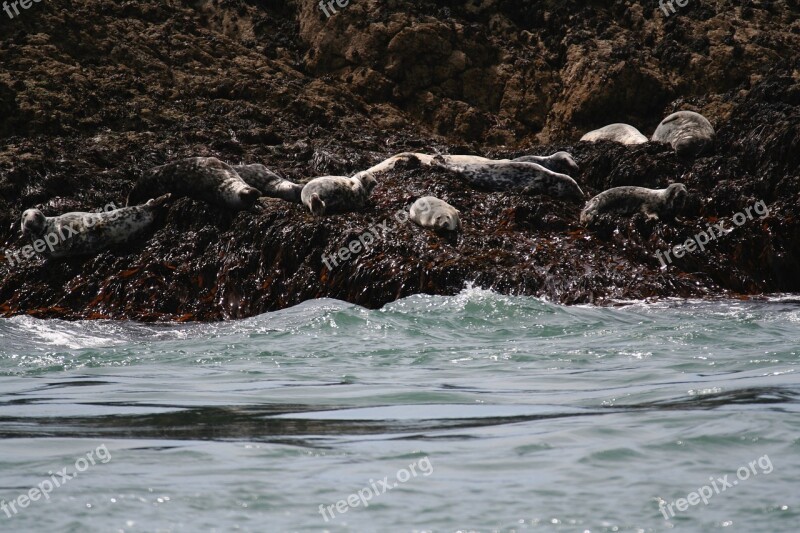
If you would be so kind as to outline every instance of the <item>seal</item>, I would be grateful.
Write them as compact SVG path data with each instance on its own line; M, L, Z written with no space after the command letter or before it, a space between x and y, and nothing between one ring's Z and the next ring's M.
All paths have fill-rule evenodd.
M690 111L679 111L668 116L659 124L652 137L653 141L670 144L680 157L694 157L700 155L710 149L715 137L715 132L710 122L700 114Z
M610 141L628 145L634 145L646 143L648 140L638 129L630 125L623 123L614 123L586 133L580 140L586 142Z
M21 226L23 237L29 237L34 244L35 251L47 257L57 258L93 254L111 246L126 242L151 226L160 210L166 205L171 196L167 194L150 200L143 205L122 208L99 213L73 212L54 217L46 217L39 209L28 209L22 214Z
M301 193L304 186L285 179L271 171L261 164L250 164L248 165L240 165L232 167L235 172L249 185L259 190L263 196L282 199L291 202L301 204Z
M462 225L460 219L460 212L455 208L446 202L433 196L425 196L415 201L410 208L409 213L410 219L422 227L429 228L436 230L451 231L462 230Z
M601 214L610 213L620 215L632 215L638 212L645 214L649 218L659 218L668 219L674 217L684 208L688 193L686 187L679 183L674 183L663 189L650 189L641 187L627 186L612 188L601 193L589 200L580 215L580 220L583 225L592 225Z
M530 194L546 194L557 197L584 199L584 194L574 179L567 175L552 171L536 162L504 159L494 160L478 156L464 155L440 155L432 156L427 154L406 152L391 157L357 175L367 175L372 176L393 169L400 162L415 162L424 166L434 166L445 169L459 175L472 185L492 190L516 190ZM540 159L548 159L550 165L567 165L577 169L577 165L567 152L560 152L546 158L535 156L525 156L519 159L535 158Z
M491 190L510 191L518 191L528 194L544 194L556 197L574 199L584 199L584 193L571 176L554 172L536 163L501 160L493 160L481 161L485 158L469 160L473 156L437 156L435 160L437 165L456 173L471 185Z
M564 151L560 151L548 156L538 156L532 155L519 157L511 160L517 162L525 162L536 163L553 172L569 175L570 176L578 174L580 170L572 155Z
M535 163L553 172L567 174L567 175L579 173L579 167L569 152L560 151L548 156L524 156L514 159L503 159L495 160L479 156L463 155L439 155L435 156L421 153L406 152L395 155L363 172L374 175L393 169L399 162L413 162L425 166L455 166L465 164L476 164L498 162L520 162Z
M127 205L140 203L150 198L168 193L176 197L185 196L224 208L238 211L250 209L261 195L260 191L248 185L232 167L214 157L195 157L176 161L150 169L139 179L128 197Z
M352 177L336 176L325 176L312 179L303 187L301 194L301 201L316 216L354 211L364 207L370 194L377 184L376 179L370 174L361 172Z
M404 152L390 157L364 171L359 172L354 176L358 177L368 175L374 177L378 175L394 169L398 163L415 164L425 166L434 166L434 156L420 153Z

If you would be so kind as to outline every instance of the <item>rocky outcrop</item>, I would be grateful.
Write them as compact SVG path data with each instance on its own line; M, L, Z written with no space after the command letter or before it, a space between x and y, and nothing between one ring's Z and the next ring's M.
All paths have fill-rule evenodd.
M538 295L569 304L633 298L736 295L800 290L800 23L797 2L693 2L667 18L657 7L630 2L429 2L354 0L327 19L317 3L216 0L168 3L47 0L0 26L0 246L15 250L26 244L17 227L23 209L36 206L49 215L122 203L137 177L146 169L180 157L213 155L230 163L261 162L294 181L325 174L352 174L396 152L409 150L505 156L570 150L582 166L577 181L589 195L620 184L660 187L680 180L691 192L687 213L676 221L609 220L589 231L578 224L579 204L517 194L479 191L440 171L405 166L385 175L364 212L316 219L298 205L264 199L255 211L235 214L185 199L176 202L155 231L134 243L90 257L50 262L35 259L16 266L0 261L0 313L73 318L134 318L144 320L212 320L249 316L325 295L373 307L416 292L454 294L468 282L507 293ZM664 116L685 108L708 116L718 133L713 152L695 160L679 159L668 146L651 143L631 147L576 142L584 132L614 122L628 122L649 136ZM463 235L456 239L390 220L419 196L438 196L462 211ZM759 201L769 206L769 217L751 219L698 253L686 254L664 269L655 253L676 246L717 222L732 228L732 216ZM329 268L324 261L386 220L392 225L363 250Z

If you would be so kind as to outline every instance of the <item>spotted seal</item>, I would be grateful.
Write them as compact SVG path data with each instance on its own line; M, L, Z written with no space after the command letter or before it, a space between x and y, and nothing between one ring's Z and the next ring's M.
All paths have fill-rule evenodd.
M539 164L550 171L570 176L577 175L581 170L570 153L564 151L560 151L548 156L540 156L530 155L520 157L510 160L516 162L527 162Z
M633 186L623 186L610 189L601 193L589 200L580 215L581 224L588 225L594 223L601 214L610 213L621 215L630 215L640 212L644 214L649 218L670 218L675 216L683 209L688 195L686 187L679 183L674 183L663 189L651 189Z
M669 143L680 157L692 157L700 155L710 149L715 137L715 132L710 122L700 114L690 111L679 111L668 116L659 124L652 137L653 141Z
M460 230L462 226L460 219L460 212L455 208L446 202L433 196L426 196L415 201L410 208L409 213L409 218L420 226L437 230L453 231Z
M248 185L231 166L213 157L193 157L176 161L150 169L139 179L128 197L127 205L140 203L152 197L170 193L176 197L185 196L231 210L249 210L261 195L259 190Z
M614 123L586 133L580 140L586 142L608 141L615 142L627 145L634 145L646 143L648 140L638 129L630 125L622 123Z
M552 171L537 163L523 159L540 158L540 156L524 156L515 160L506 159L494 160L478 156L464 155L431 155L419 153L406 152L391 157L359 174L372 176L393 169L401 161L409 162L414 161L425 166L435 166L458 174L472 185L493 190L515 190L532 194L546 194L557 197L584 199L584 195L577 183L570 176ZM577 165L567 152L560 152L547 158L550 164L572 166L577 170Z
M54 217L46 217L39 209L28 209L22 214L21 225L23 236L30 238L34 245L34 251L48 257L57 258L93 254L111 246L126 242L151 226L160 210L166 205L171 196L167 194L155 199L151 199L143 205L128 207L97 213L73 212Z
M495 160L479 156L465 155L432 155L420 153L406 152L392 156L363 172L374 175L393 169L399 162L413 162L425 166L441 166L447 167L464 164L476 164L498 162L518 162L535 163L553 172L569 175L578 173L580 169L572 156L567 152L561 151L548 156L537 156L533 155L523 156L513 159L503 159Z
M364 207L370 194L377 184L377 180L371 175L362 172L352 177L336 176L325 176L312 179L303 187L301 194L301 201L314 215L321 216L327 214L346 212L358 210Z
M536 163L502 160L489 160L485 161L481 158L471 159L471 156L436 156L435 161L437 165L456 173L469 183L475 186L491 190L518 191L528 194L545 194L556 197L576 199L584 199L584 193L571 176L554 172Z
M282 178L261 164L249 164L233 166L234 171L249 185L259 190L263 196L282 199L291 202L301 204L301 193L304 186Z
M359 172L354 176L370 176L374 177L395 168L398 163L412 163L424 166L434 166L434 156L420 153L404 152L392 156L386 159L364 171Z

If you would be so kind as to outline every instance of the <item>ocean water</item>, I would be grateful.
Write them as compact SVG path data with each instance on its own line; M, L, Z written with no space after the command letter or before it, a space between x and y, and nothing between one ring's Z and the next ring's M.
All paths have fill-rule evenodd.
M503 296L471 288L454 297L414 296L373 311L327 299L241 321L212 324L169 324L43 321L24 317L0 320L0 495L0 532L185 531L502 531L629 532L688 531L794 532L800 530L800 303L796 300L635 303L613 307L564 307L533 298Z

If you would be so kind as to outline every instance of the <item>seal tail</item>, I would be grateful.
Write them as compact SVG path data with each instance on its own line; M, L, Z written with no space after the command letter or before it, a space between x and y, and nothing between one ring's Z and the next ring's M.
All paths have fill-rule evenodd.
M141 205L147 205L157 207L162 205L171 199L174 199L172 194L168 193L158 197L154 197L153 195L148 195L146 189L137 185L131 191L128 195L126 200L125 207L131 207ZM151 202L155 202L155 204L151 204Z
M415 161L419 164L426 166L432 166L433 157L425 154L410 152L403 152L390 157L368 169L355 174L353 177L359 177L365 175L369 175L374 176L394 169L398 163L403 162L407 163Z
M581 211L579 219L581 224L585 226L590 226L594 221L596 217L597 213L597 209L598 201L596 196L587 203L582 211Z
M145 205L152 208L157 208L165 206L172 199L172 195L169 193L161 196L157 198L148 200Z
M302 204L301 194L304 186L287 180L284 181L276 190L276 196L281 199L295 203Z
M255 203L262 195L261 191L253 187L248 186L243 189L240 194L240 199L245 209L251 208Z

